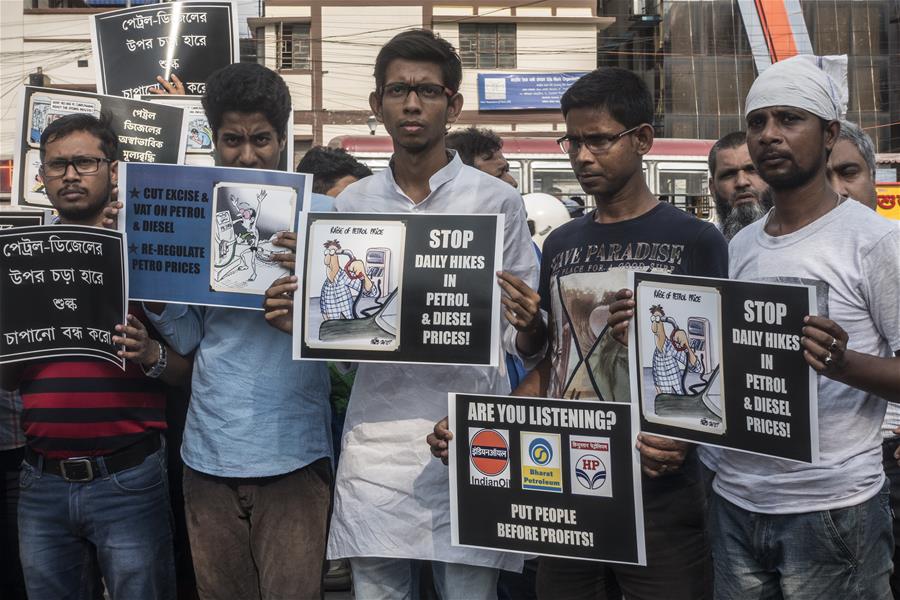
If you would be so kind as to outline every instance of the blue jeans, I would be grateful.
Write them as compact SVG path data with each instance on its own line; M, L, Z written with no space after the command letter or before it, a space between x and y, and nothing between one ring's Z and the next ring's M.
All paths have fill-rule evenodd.
M715 580L715 599L720 600L759 600L780 599L799 600L829 598L845 600L888 600L892 598L889 583L892 565L893 542L888 488L886 484L876 496L855 506L827 511L778 515L759 514L744 510L712 493L711 525Z
M414 567L414 561L407 559L368 557L350 558L353 580L354 593L356 600L417 600L420 596L417 590L417 579ZM436 590L441 600L496 600L499 570L491 568L449 563L435 561L431 563Z
M29 600L75 600L94 597L96 576L95 555L111 600L167 600L176 598L171 516L168 491L165 446L136 466L110 475L100 458L101 474L89 483L72 483L23 462L20 477L20 496L18 509L20 553Z

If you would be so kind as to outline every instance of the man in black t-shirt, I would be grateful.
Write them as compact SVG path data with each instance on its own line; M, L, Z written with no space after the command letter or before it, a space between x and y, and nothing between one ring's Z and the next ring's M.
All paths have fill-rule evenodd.
M647 187L640 163L653 144L652 97L637 75L617 69L601 69L585 76L569 89L561 101L568 133L560 141L584 190L595 197L598 209L557 229L545 241L539 292L542 308L549 313L550 349L540 368L548 373L546 389L539 385L540 377L524 382L516 394L630 402L627 349L612 338L606 320L617 291L627 286L627 271L652 271L715 277L727 276L727 244L715 227L655 198ZM642 463L648 567L603 564L542 557L538 579L538 595L543 598L598 598L597 589L620 590L630 599L684 598L693 600L712 597L709 548L705 530L705 497L694 450L686 443L641 434L637 441Z
M609 307L619 290L626 287L628 271L652 271L711 277L727 277L727 244L717 228L657 199L648 189L642 171L642 159L654 142L652 95L637 75L621 69L606 68L584 75L564 94L561 104L566 123L566 135L559 139L585 192L595 197L597 209L556 229L544 243L539 289L541 307L550 315L547 328L537 324L518 333L517 346L523 355L541 348L549 334L546 356L515 391L513 395L630 402L627 348L612 338L607 322ZM712 569L705 524L706 502L694 448L686 443L640 433L636 446L641 454L648 566L643 567L544 557L540 559L537 588L539 598L619 599L623 593L630 600L700 600L712 597ZM434 455L444 458L450 434L442 421L428 440ZM529 290L518 292L519 281L504 286L511 299L525 301Z

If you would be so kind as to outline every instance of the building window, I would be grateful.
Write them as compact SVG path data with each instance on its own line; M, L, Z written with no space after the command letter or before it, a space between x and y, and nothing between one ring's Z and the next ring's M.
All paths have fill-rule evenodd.
M280 23L278 29L278 49L277 54L278 60L277 69L310 69L310 25L306 23Z
M463 68L498 69L516 69L516 24L483 24L459 23L459 51Z

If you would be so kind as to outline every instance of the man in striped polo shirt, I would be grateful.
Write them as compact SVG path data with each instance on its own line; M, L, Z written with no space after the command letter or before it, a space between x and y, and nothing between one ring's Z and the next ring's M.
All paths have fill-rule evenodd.
M165 451L160 437L166 428L164 391L154 377L173 384L187 380L191 363L150 338L139 318L144 316L132 306L127 323L116 326L115 344L124 346L119 355L130 359L124 372L111 363L87 358L54 359L3 366L2 383L5 389L20 389L23 405L22 423L27 440L18 512L21 559L30 600L97 597L97 566L112 600L175 599L175 579ZM60 118L47 127L41 137L41 172L50 202L59 213L61 224L101 226L116 176L117 137L106 121L81 113Z

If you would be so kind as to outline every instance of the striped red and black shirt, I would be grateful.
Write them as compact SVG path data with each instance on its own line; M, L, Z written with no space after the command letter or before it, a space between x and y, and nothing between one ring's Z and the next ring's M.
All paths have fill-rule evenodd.
M164 387L157 381L146 377L137 365L127 361L125 371L108 362L95 360L49 360L31 364L24 370L20 383L23 409L22 422L28 446L48 458L61 459L79 456L98 456L107 455L138 442L149 434L166 430Z

